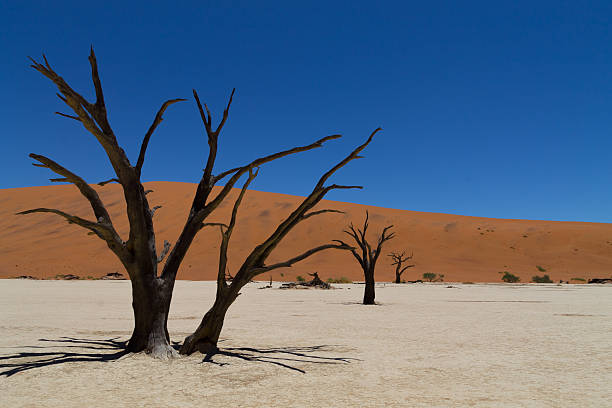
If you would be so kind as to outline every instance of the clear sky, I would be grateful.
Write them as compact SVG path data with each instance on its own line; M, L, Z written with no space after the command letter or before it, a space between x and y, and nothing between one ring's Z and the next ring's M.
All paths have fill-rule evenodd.
M87 57L91 43L95 47L111 123L121 144L135 163L141 140L163 100L182 96L190 100L170 107L150 144L142 179L198 182L206 159L207 143L190 89L196 88L218 119L232 87L238 90L222 137L217 172L279 150L308 143L329 134L340 133L345 136L319 149L263 166L252 189L306 196L320 174L364 140L377 125L385 129L365 153L366 158L347 165L333 180L338 183L363 185L365 190L332 192L329 199L411 210L492 217L612 222L612 1L526 1L264 2L215 1L133 2L2 1L0 15L0 69L2 154L0 188L46 185L53 173L30 165L29 152L47 155L93 183L113 176L101 147L74 121L54 115L55 111L67 112L50 81L29 67L27 56L40 57L44 51L54 69L87 98L93 94Z

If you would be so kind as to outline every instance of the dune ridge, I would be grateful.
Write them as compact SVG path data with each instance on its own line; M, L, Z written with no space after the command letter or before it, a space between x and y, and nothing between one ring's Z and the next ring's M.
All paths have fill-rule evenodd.
M401 210L324 200L316 207L342 210L346 214L326 214L309 219L294 229L270 258L269 262L284 260L299 252L343 236L342 230L350 222L361 225L366 208L370 214L371 241L385 225L394 224L397 237L386 246L377 268L377 281L392 281L394 273L387 254L392 251L414 252L414 262L417 266L408 270L403 277L407 280L419 279L424 272L444 274L447 281L500 282L500 271L508 271L520 277L522 282L528 282L533 275L549 274L554 281L576 278L611 277L612 270L612 224L596 223L497 219ZM100 239L52 214L15 215L17 211L38 207L55 208L90 219L92 215L88 202L70 185L0 189L0 278L24 275L46 278L68 273L80 276L97 278L111 272L123 272L121 265ZM238 217L238 224L230 244L230 273L234 272L251 248L265 238L300 201L301 197L250 190L246 196ZM164 239L174 243L185 221L197 185L190 183L168 182L147 182L145 187L154 191L148 195L150 206L163 205L155 214L157 246L161 249ZM260 276L262 280L288 281L316 270L323 279L345 277L354 280L363 280L363 275L349 252L329 251L318 254L291 268L282 269ZM220 234L216 228L204 228L197 237L183 263L177 279L192 280L211 280L215 278ZM128 235L122 192L118 185L94 186L106 205L118 231L124 238ZM232 203L237 193L236 188L209 221L223 222L229 218Z

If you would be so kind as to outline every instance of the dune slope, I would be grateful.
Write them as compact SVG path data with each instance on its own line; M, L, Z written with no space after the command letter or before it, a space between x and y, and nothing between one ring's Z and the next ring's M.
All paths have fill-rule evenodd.
M387 224L394 224L397 238L388 243L377 267L377 281L391 281L394 273L387 254L393 250L414 252L414 266L403 276L408 280L419 279L424 272L444 274L447 281L500 282L500 272L507 270L519 276L523 282L529 281L532 275L547 273L556 281L574 278L609 277L612 273L612 224L495 219L397 210L324 200L318 207L343 210L346 214L325 214L305 221L294 230L272 255L270 262L284 260L304 250L343 236L342 230L350 222L361 225L366 208L371 213L370 241L374 242L379 231ZM52 214L13 215L18 211L38 207L56 208L91 219L92 215L87 202L72 185L0 189L0 277L27 275L44 278L70 273L85 277L99 277L113 271L123 272L120 264L100 239ZM235 271L250 249L273 231L276 226L300 201L300 197L250 190L243 203L230 247L230 273ZM163 205L154 215L159 248L165 239L174 243L183 225L195 190L195 184L170 182L149 182L146 187L154 191L148 195L151 206ZM318 271L323 279L343 276L353 280L363 280L359 266L348 252L328 251L316 255L292 268L280 269L272 273L273 280L294 280L296 276ZM194 280L212 280L215 276L220 232L213 227L201 231L186 258L179 274L179 279ZM97 187L122 237L127 237L127 225L122 194L117 184ZM223 222L229 218L232 201L226 201L213 217L215 221ZM538 271L537 266L544 268L546 272ZM262 280L268 279L270 275L262 275Z

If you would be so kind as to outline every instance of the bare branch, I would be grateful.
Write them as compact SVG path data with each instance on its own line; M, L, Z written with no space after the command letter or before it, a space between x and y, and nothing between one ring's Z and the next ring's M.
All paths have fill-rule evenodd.
M241 175L237 177L237 179L243 174L247 172L249 168L261 167L261 165L286 156L320 147L326 142L330 140L336 139L341 137L341 135L331 135L318 140L310 145L302 146L280 152L257 159L246 165L225 171L214 177L215 182L220 180L230 174L236 173L232 179L237 176L238 172ZM235 184L235 180L231 185Z
M205 126L207 133L211 133L212 131L209 120L204 112L203 108L197 93L195 89L192 90L192 91L197 104L200 115L203 122Z
M356 248L353 247L353 249L351 249L351 253L362 267L363 267L364 263L364 258L363 258L356 252ZM333 240L333 242L337 242L345 246L349 246L348 244L341 240Z
M235 88L233 88L232 92L231 92L229 100L227 105L223 113L223 115L222 119L215 132L215 133L219 134L219 133L223 127L228 117L229 110L232 102L235 91Z
M98 71L97 62L93 48L91 45L90 51L90 55L88 58L92 71L92 81L94 85L96 96L96 101L95 105L101 109L105 112L105 106L103 92L99 75Z
M319 246L311 249L297 256L285 261L263 267L255 268L254 267L251 271L253 277L271 270L283 267L290 267L294 264L307 258L321 251L328 249L351 250L354 248L350 246L343 243L338 245L334 244L328 244Z
M415 264L411 264L409 265L408 265L402 268L400 272L400 276L406 269L417 266Z
M322 209L324 210L313 211L309 213L305 213L302 217L303 220L308 218L314 216L325 213L334 213L345 214L345 212L343 211L332 209Z
M372 132L367 140L363 144L359 146L354 150L343 160L323 175L318 182L316 187L319 188L323 187L324 183L339 169L346 165L349 162L359 157L358 154L369 145L376 133L383 129L379 127Z
M48 179L52 182L70 182L70 180L66 178L50 178L52 179Z
M101 118L102 114L105 115L105 112L96 112L97 106L90 103L82 96L71 88L50 66L43 54L44 65L29 57L33 64L31 66L52 81L58 88L61 94L60 98L75 112L86 129L94 135L107 151L113 148L112 141L116 141L114 135L111 131L108 135L103 128L102 123L97 123L99 118L103 122ZM90 63L92 63L92 74L95 74L94 84L100 81L97 77L97 67L95 67L95 57L92 59L90 54Z
M229 243L236 221L238 210L246 193L248 187L253 180L258 174L259 168L255 169L257 170L249 169L249 175L242 188L235 202L233 207L230 221L225 232L222 232L222 240L219 251L219 261L217 281L220 286L224 287L227 285L225 275L227 268L227 255Z
M227 176L236 172L242 169L242 167L237 167L225 171L221 173L214 177L214 179L215 183L221 180Z
M236 222L237 215L238 209L241 204L248 187L251 183L257 176L260 168L254 170L249 168L249 175L242 188L239 195L236 200L233 207L230 222L227 231L224 233L228 236L228 240L231 235Z
M150 210L151 217L153 217L153 216L158 209L163 208L161 207L163 206L159 205L154 207Z
M238 273L237 278L241 273L248 274L248 270L264 266L265 261L270 254L279 243L299 222L303 221L303 216L317 204L321 201L330 188L325 186L322 182L326 180L336 171L349 162L348 158L353 157L358 152L364 149L372 139L373 133L366 143L359 146L350 153L346 158L336 165L321 178L311 193L302 202L276 229L265 241L254 249L249 256ZM335 188L341 186L331 185Z
M162 250L160 254L157 259L157 263L161 263L169 251L171 247L171 245L168 241L164 240L164 245Z
M27 210L16 213L16 215L23 215L35 213L52 213L64 217L68 222L72 224L76 224L82 227L90 230L94 232L99 232L99 229L102 228L101 224L81 218L82 217L75 216L56 209L42 208L36 208L34 209Z
M57 181L68 181L76 185L83 196L89 201L94 213L96 219L101 217L110 224L112 225L110 217L104 205L95 190L86 183L83 179L52 160L44 156L31 153L29 156L54 172L64 177L64 179L54 179Z
M221 223L202 223L200 229L206 227L213 226L217 226L227 228L225 229L229 228L227 224Z
M68 118L81 122L81 120L78 116L74 116L66 114L59 112L55 112L55 114Z
M173 104L181 101L185 101L186 99L177 98L169 100L163 103L156 115L152 124L145 135L141 147L138 159L135 168L138 175L142 174L141 173L142 167L144 163L146 151L150 138L157 127L163 120L163 114L168 107Z
M97 183L99 186L103 186L105 185L113 182L120 183L120 181L116 178L111 178L111 179Z

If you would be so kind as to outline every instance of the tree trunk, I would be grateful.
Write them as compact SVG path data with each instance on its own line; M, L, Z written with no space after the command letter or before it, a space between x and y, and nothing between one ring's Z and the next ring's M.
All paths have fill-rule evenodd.
M157 278L149 279L136 277L132 281L132 303L135 321L135 327L126 349L132 352L139 352L144 351L155 358L166 359L175 357L177 353L171 346L167 326L168 315L172 293L172 287L165 285L161 279Z
M218 288L215 302L211 308L205 315L202 321L194 333L186 337L180 349L180 354L189 355L197 351L205 354L217 351L217 345L227 311L239 294L236 289L232 288L237 282L234 282L229 286Z
M375 290L374 271L373 267L364 271L365 279L365 286L363 302L364 305L371 305L375 304Z
M398 284L402 283L401 282L401 272L400 274L397 270L396 272L395 283Z

